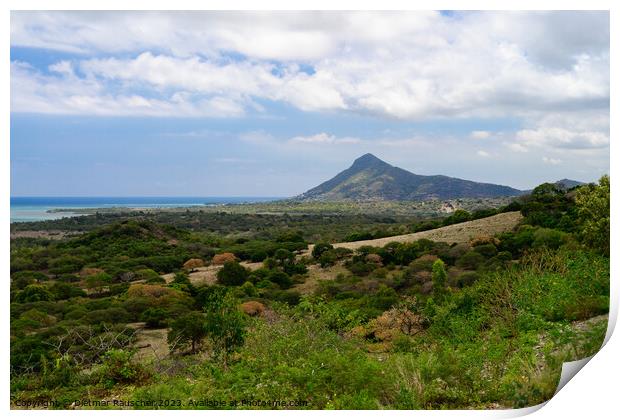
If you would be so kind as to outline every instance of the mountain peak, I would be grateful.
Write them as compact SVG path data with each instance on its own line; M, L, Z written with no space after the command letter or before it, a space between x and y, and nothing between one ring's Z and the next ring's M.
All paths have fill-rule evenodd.
M355 159L353 163L352 168L366 168L380 165L383 166L391 166L374 155L370 153L367 153Z
M565 178L555 182L555 186L556 185L565 189L570 189L578 186L585 185L585 183L578 181Z
M418 175L391 165L371 154L367 153L355 159L351 167L341 172L331 179L309 190L296 198L303 200L380 200L409 201L433 199L448 199L468 197L476 198L520 195L521 191L505 186L481 183L443 176L426 176Z

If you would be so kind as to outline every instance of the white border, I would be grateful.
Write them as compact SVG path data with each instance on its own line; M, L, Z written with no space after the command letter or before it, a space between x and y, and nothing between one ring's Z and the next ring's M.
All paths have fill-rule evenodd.
M158 418L179 415L175 412L134 411L130 412L86 411L26 412L9 410L9 316L8 275L9 271L10 167L10 94L9 54L10 50L10 10L105 10L194 10L203 9L226 10L320 10L427 10L611 10L611 76L618 74L617 58L618 20L618 6L613 1L593 0L586 1L526 0L515 2L502 2L486 0L446 1L417 1L413 3L400 0L383 0L379 2L371 2L364 0L353 2L330 0L298 1L264 0L259 3L246 0L219 0L204 2L189 0L162 1L92 0L87 2L72 0L57 0L53 2L38 0L10 1L3 2L4 8L0 11L1 47L4 59L0 68L3 90L1 121L3 145L3 151L0 155L2 166L0 173L2 180L1 211L4 222L0 236L5 238L1 260L5 277L4 312L2 319L2 328L6 344L0 347L0 358L2 362L2 386L5 408L13 418L87 416L94 419L112 416L146 418ZM515 417L534 411L530 418L541 419L570 418L610 418L616 412L617 386L620 372L618 356L620 344L616 336L608 334L608 342L577 376L543 407L523 410L493 411L390 411L388 415L395 418L486 418ZM216 417L229 418L252 416L257 419L263 419L286 416L286 412L261 411L243 412L186 412L181 415L194 418ZM355 416L359 418L373 418L378 413L359 411L349 412L309 411L293 411L296 418ZM610 319L614 326L617 316L619 291L616 264L612 263L612 308ZM618 89L613 76L611 82L611 139L616 138L617 126L614 119L617 108ZM612 186L612 214L618 207L618 188L613 175ZM613 143L610 147L611 169L618 163ZM618 225L612 222L612 243L616 244ZM618 248L612 245L612 261L618 261Z

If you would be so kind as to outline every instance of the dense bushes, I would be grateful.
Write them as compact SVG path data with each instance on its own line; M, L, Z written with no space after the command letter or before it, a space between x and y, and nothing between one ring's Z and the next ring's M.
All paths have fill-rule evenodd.
M598 185L589 185L578 189L575 198L577 210L580 226L579 233L584 242L592 248L605 255L609 255L610 249L610 181L609 176L603 176L599 181Z
M239 286L246 282L248 278L249 274L248 270L236 261L229 261L224 263L223 267L219 270L217 274L218 282L223 285L230 286Z
M591 318L609 311L609 259L604 235L608 228L608 180L597 186L583 187L568 192L544 185L509 209L523 209L526 219L521 226L496 238L480 237L458 245L425 240L352 250L332 247L317 234L313 257L295 255L308 238L327 229L324 225L299 232L296 223L321 224L324 218L280 216L288 223L275 223L273 216L217 217L212 220L237 220L241 227L257 223L265 228L223 236L181 230L142 220L116 223L76 238L54 241L25 240L11 243L11 347L12 395L73 401L82 394L125 398L236 399L247 394L259 399L308 399L311 408L477 408L537 404L552 395L561 364L568 355L584 357L596 350L604 335L605 319ZM139 349L140 333L155 336L162 331L132 330L138 320L150 328L167 328L170 353L153 364ZM359 226L349 232L380 234L408 231L413 225L385 219L376 222L393 225ZM456 223L496 212L458 212L443 220L430 220L429 225ZM177 223L189 226L208 219L184 212ZM187 275L206 262L225 264ZM250 270L246 261L263 261L262 267ZM338 218L325 215L330 224Z

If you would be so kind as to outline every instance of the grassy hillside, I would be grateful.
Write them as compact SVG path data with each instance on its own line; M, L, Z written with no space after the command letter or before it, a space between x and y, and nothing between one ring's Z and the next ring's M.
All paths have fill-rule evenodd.
M390 165L371 154L365 154L354 161L351 167L341 172L331 179L297 197L302 200L336 201L341 200L380 200L407 201L416 200L495 197L520 195L521 191L510 187L492 184L469 181L440 175L430 176L417 175L405 170Z
M563 362L596 353L605 335L609 302L609 182L605 177L598 186L581 186L568 192L546 183L504 210L520 210L522 218L516 228L491 236L488 231L467 241L418 239L414 241L377 243L352 249L331 245L320 218L305 220L318 236L310 255L299 256L308 244L307 233L275 224L265 237L228 235L166 225L139 217L103 225L79 236L55 240L24 238L11 241L11 404L18 409L25 402L56 401L52 408L333 408L487 408L522 407L542 402L553 396ZM469 213L454 214L436 223L449 226L472 217ZM197 276L209 271L209 282L196 282ZM371 232L375 225L367 222L365 229Z

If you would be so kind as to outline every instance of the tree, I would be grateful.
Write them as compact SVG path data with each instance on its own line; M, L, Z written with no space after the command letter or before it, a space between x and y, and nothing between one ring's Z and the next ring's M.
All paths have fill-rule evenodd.
M292 280L288 274L280 270L274 269L269 274L266 278L267 280L280 286L280 288L285 289L289 288L292 284Z
M17 294L16 299L19 302L24 303L44 301L48 301L52 300L53 296L51 292L44 286L35 284L32 284L25 287L22 291Z
M207 330L205 322L205 318L204 314L198 311L192 311L172 322L170 330L168 334L168 343L172 352L176 348L183 347L189 345L191 346L191 352L195 353L198 347L207 334Z
M326 250L326 251L322 253L320 257L318 259L319 265L323 268L334 265L338 258L337 253L333 250Z
M86 279L86 284L88 288L95 289L96 293L101 293L106 285L109 285L113 277L105 272L98 272L100 273L89 275Z
M80 288L67 283L59 282L54 282L50 287L50 292L55 296L57 300L69 299L73 297L81 296L85 296L87 294Z
M444 262L440 259L437 259L433 264L432 269L432 273L433 291L436 296L442 295L445 291L447 280L447 274Z
M193 258L188 260L183 264L183 268L189 272L193 272L196 268L203 267L205 264L203 260L199 258Z
M294 255L291 251L284 249L279 249L274 252L274 257L277 262L279 266L283 267L288 264L290 264L295 261L294 260Z
M604 175L599 181L599 185L592 185L581 187L577 192L575 199L580 225L580 235L585 243L589 246L597 250L605 255L609 255L610 251L610 179L608 175Z
M213 255L212 261L211 261L213 265L222 265L230 261L236 261L236 257L233 253L227 252L224 253Z
M229 354L236 348L243 345L245 337L245 327L246 323L244 314L239 309L239 303L234 297L232 293L220 289L211 294L207 300L205 306L205 326L206 332L213 345L215 355L222 358L226 367Z
M168 315L164 309L160 308L149 308L143 312L141 316L141 320L146 323L146 326L150 328L159 328L165 325L165 321Z
M229 261L224 263L223 267L218 271L217 276L218 282L224 285L229 286L239 286L243 284L247 279L249 274L247 269L237 262L235 261Z
M333 248L332 244L326 243L321 243L322 242L315 244L315 245L312 251L312 256L316 259L318 260L325 251L332 250Z

